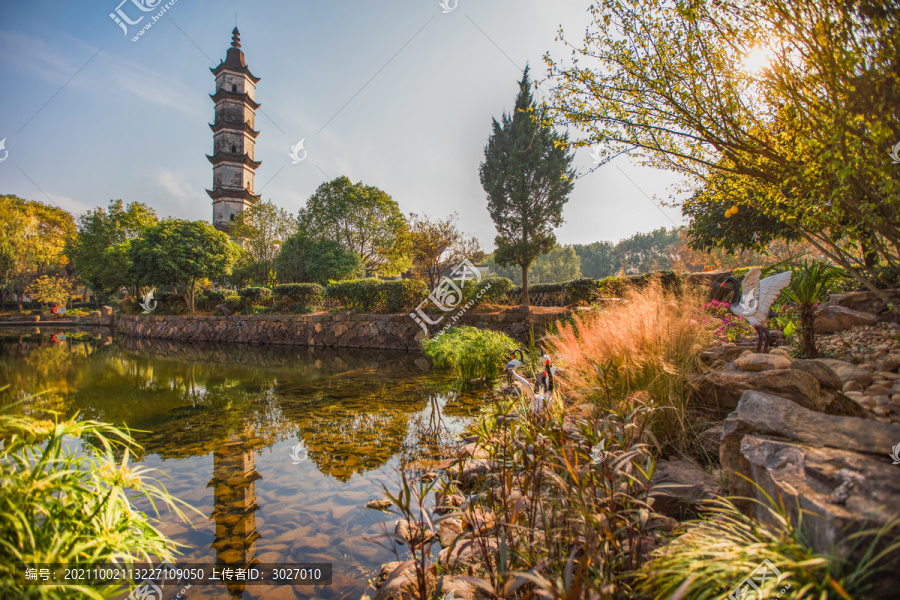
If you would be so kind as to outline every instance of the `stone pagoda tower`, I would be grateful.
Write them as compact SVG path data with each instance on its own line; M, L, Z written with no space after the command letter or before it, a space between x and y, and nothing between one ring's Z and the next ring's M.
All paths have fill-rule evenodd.
M255 85L260 79L251 74L246 64L241 48L239 31L236 27L233 31L232 42L224 61L211 70L216 79L215 93L210 95L215 104L215 122L209 125L213 131L214 153L206 156L213 166L213 190L206 190L213 202L213 224L216 228L227 232L236 215L259 200L260 196L253 193L255 171L261 163L254 160L255 139L260 132L254 130L255 110L261 105L255 102Z

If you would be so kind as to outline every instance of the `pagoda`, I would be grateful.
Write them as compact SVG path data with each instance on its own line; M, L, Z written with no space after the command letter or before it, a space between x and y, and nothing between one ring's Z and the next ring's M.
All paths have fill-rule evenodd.
M206 155L213 166L213 190L206 190L213 202L213 224L217 229L228 232L235 216L259 200L260 196L253 193L255 171L262 163L254 160L255 140L259 132L254 130L255 110L261 105L255 102L255 85L260 79L254 76L247 67L241 47L239 30L234 27L231 46L227 52L226 59L210 70L216 78L215 93L210 95L215 104L215 122L209 125L213 132L213 155Z

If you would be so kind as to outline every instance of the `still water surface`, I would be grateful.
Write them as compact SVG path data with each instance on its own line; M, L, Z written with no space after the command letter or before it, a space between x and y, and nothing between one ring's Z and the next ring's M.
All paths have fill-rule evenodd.
M164 514L159 529L185 546L177 563L246 564L254 559L267 563L332 563L332 586L193 586L183 598L359 598L382 562L395 559L393 543L376 539L397 516L362 508L368 500L383 497L383 486L396 490L400 468L418 475L437 459L450 455L458 446L457 435L485 402L484 393L460 394L448 377L433 372L422 355L382 351L320 350L263 346L193 344L120 338L68 331L64 341L33 329L0 328L0 386L9 385L0 395L2 403L41 392L26 401L26 411L48 409L130 427L142 447L135 460L167 474L161 480L172 494L199 509L204 516L192 515L190 526Z

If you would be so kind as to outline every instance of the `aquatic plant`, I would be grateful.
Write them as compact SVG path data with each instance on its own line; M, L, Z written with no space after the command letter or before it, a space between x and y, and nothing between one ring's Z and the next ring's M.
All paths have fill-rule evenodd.
M518 345L514 339L504 333L466 326L452 328L435 338L426 338L422 343L422 350L438 368L449 368L457 375L466 380L480 378L493 380L502 374L504 365L509 361L511 353Z
M0 597L59 598L84 597L100 599L122 592L125 588L120 585L91 586L58 584L26 586L14 576L17 563L118 564L146 563L173 559L175 544L166 538L134 504L137 499L146 499L157 513L160 505L182 520L188 521L182 509L191 507L174 497L152 477L155 470L129 464L130 448L134 443L129 433L111 425L93 421L59 420L51 421L0 413L0 431L4 444L0 467ZM80 438L84 451L79 454L73 444ZM121 462L114 457L114 450L122 451Z

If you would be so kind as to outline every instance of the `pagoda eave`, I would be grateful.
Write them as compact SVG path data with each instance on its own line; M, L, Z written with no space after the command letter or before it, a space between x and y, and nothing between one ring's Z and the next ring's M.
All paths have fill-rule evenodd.
M214 94L210 94L210 98L217 103L224 99L229 99L242 102L249 106L254 110L258 109L261 105L253 100L246 92L241 93L239 92L233 92L220 88Z
M211 156L209 155L205 155L211 164L216 165L223 163L238 163L250 167L255 170L261 165L261 161L252 160L247 154L240 155L228 154L220 152Z
M218 66L209 69L213 74L217 76L223 71L234 72L240 73L247 76L252 81L257 84L260 80L260 78L256 77L245 67L238 67L231 65L227 65L222 61Z
M207 193L214 202L223 199L229 199L242 200L254 203L260 200L261 195L256 195L251 193L245 189L236 189L219 188L212 190L206 190Z
M209 125L209 126L213 132L217 133L223 130L230 130L241 131L249 135L255 139L261 132L253 130L248 123L232 123L225 121L219 121L217 122Z

